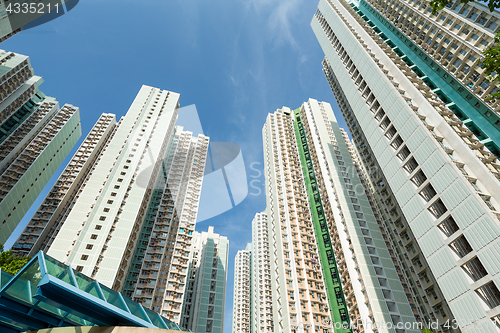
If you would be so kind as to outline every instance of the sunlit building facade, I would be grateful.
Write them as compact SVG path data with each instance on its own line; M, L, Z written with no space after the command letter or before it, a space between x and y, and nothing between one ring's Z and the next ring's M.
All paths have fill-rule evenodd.
M270 249L269 241L268 221L266 212L256 214L252 222L251 274L251 295L250 299L251 305L251 332L261 332L268 333L273 332L272 296L271 284Z
M132 261L127 272L125 281L121 290L128 296L177 323L181 323L181 312L186 294L186 290L190 278L189 267L196 240L194 232L209 141L208 137L201 135L194 137L191 132L183 131L181 127L177 127L167 151L163 167L156 186L152 192L152 199L146 211L145 221L140 233L138 242L131 257Z
M33 254L41 250L105 285L175 322L180 323L185 288L188 280L189 262L193 244L193 238L209 142L209 138L201 134L196 136L176 125L179 94L147 86L143 86L125 116L117 123L113 114L103 114L96 123L12 248L19 254Z
M235 256L234 273L233 300L232 323L232 333L251 333L251 268L252 244L248 244L245 250L239 250Z
M274 329L281 332L325 332L334 328L340 332L351 332L354 328L363 332L393 332L387 328L373 326L370 322L410 325L406 332L419 332L412 325L416 318L400 280L376 218L359 177L343 134L339 127L329 104L310 99L298 109L292 110L285 107L269 115L263 131L266 163L266 185L268 189L268 220L273 303Z
M85 139L56 182L43 202L33 216L11 249L18 255L23 256L33 256L41 250L45 252L48 250L70 211L70 207L74 204L87 181L96 162L114 130L116 126L116 118L114 114L102 114Z
M497 159L500 123L496 104L487 103L484 97L496 88L480 86L484 76L475 60L463 57L476 56L491 40L491 34L497 31L497 13L489 14L480 6L454 4L437 15L429 14L429 3L383 2L361 2L351 3L341 0L321 0L311 25L326 56L323 62L324 71L351 133L361 171L380 215L380 219L423 323L432 323L433 329L443 332L497 332L499 328L500 303L498 254L500 247L499 207L500 201L500 164ZM435 24L424 36L414 33L429 23ZM460 26L458 33L450 33L456 25ZM451 60L445 58L452 52Z
M4 244L59 166L81 136L80 117L78 108L68 104L60 107L58 102L53 98L47 97L39 90L39 86L43 81L41 77L35 76L28 57L10 52L0 50L0 232L0 243Z
M417 46L417 53L424 63L432 65L431 59L442 67L443 71L435 73L445 82L439 82L438 86L447 83L461 95L476 109L482 114L493 111L498 116L500 112L500 101L492 102L487 101L487 97L492 93L498 91L498 84L490 84L484 70L481 65L482 52L493 44L494 36L499 32L500 18L500 11L491 12L485 4L473 2L463 3L454 0L441 10L433 14L429 2L417 0L413 1L378 1L371 0L364 2L360 2L360 9L367 12L366 16L378 21L385 26L379 31L390 30L397 35L399 33ZM495 124L499 117L487 117L490 123ZM476 98L487 105L476 105ZM419 67L423 65L417 61L413 64ZM444 88L443 93L448 95L448 89ZM469 93L473 94L475 98L468 98ZM456 104L460 103L451 98ZM418 54L421 50L425 54ZM450 77L443 77L446 73ZM461 112L470 112L468 109Z
M151 200L152 192L161 170L168 145L174 132L178 106L178 94L149 87L143 86L126 115L122 118L103 151L97 163L93 165L91 173L48 250L48 254L108 286L119 290L131 260L129 259L138 241L139 233L143 226L146 210Z
M184 297L180 327L196 332L224 333L224 327L225 304L226 294L229 242L227 237L215 233L213 226L209 226L207 232L194 232L193 236L192 249L190 254L187 285ZM164 301L168 304L168 299Z
M263 129L264 155L266 184L267 217L271 275L271 286L273 302L273 324L275 332L292 332L300 326L304 329L304 324L311 325L315 333L324 321L328 321L330 317L327 301L327 295L324 285L323 274L319 265L318 250L310 215L307 194L303 181L302 168L293 123L293 111L285 107L268 116Z

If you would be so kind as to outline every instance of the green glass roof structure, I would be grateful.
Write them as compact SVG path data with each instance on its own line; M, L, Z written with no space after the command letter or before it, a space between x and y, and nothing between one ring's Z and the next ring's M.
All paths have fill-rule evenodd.
M119 293L76 271L70 267L54 259L40 251L25 267L14 276L5 272L1 271L0 284L0 332L4 333L29 331L52 327L73 326L126 326L168 329L182 331L177 324L125 297Z

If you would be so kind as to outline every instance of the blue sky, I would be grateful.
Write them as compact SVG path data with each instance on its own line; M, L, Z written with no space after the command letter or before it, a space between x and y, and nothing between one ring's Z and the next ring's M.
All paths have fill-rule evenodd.
M197 224L197 230L207 230L208 225L215 225L215 231L229 238L230 246L225 324L225 332L231 332L234 255L251 240L251 221L255 213L265 210L262 142L261 131L267 114L283 106L298 107L310 97L332 103L341 126L345 127L326 80L323 76L321 62L323 54L309 25L317 6L317 1L312 0L168 0L133 1L129 0L86 0L80 2L73 10L53 21L21 33L1 44L0 48L29 56L36 74L45 78L41 90L47 95L56 97L61 104L68 103L80 107L83 139L101 113L108 112L123 116L143 84L181 93L180 106L195 104L205 133L212 141L231 142L240 146L249 178L260 180L253 185L260 185L261 192L249 186L250 195L237 206L223 214ZM5 246L12 245L12 238ZM40 197L34 206L42 202ZM34 207L27 215L33 215Z

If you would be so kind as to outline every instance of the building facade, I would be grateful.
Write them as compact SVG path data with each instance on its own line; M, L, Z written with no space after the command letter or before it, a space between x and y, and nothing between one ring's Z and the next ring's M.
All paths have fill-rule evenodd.
M274 331L273 312L273 296L271 282L271 262L270 243L267 219L267 212L257 213L252 221L252 243L248 244L245 250L239 250L235 258L235 272L233 306L233 313L232 332L257 332L268 333Z
M193 251L194 232L208 147L209 138L203 135L194 138L192 133L183 131L181 127L176 127L175 133L167 150L164 166L156 186L152 191L152 198L147 209L144 223L140 233L138 242L131 254L132 263L130 264L122 287L116 286L133 299L174 321L180 323L183 304L186 294L186 288L188 284L190 257Z
M114 130L116 126L116 117L112 114L102 114L87 136L54 185L47 196L12 247L11 249L18 255L25 256L33 256L41 250L45 252L48 250L70 211L70 207L74 204L87 181L96 162Z
M194 232L192 250L190 254L189 263L187 286L184 297L184 302L182 309L181 327L196 332L203 332L224 333L224 322L227 276L229 242L227 238L215 233L213 227L210 225L207 232Z
M311 25L325 54L324 71L351 133L363 174L373 197L374 205L379 208L381 223L409 286L409 290L424 321L439 332L497 332L499 328L500 301L498 256L500 230L499 223L500 164L496 157L500 122L496 121L496 106L484 101L484 92L479 93L478 83L464 88L458 70L453 70L446 61L430 51L434 43L444 37L430 33L429 49L413 44L414 33L403 30L413 26L397 27L390 22L402 22L403 17L389 17L389 13L402 6L406 21L416 14L401 1L390 3L391 10L383 3L349 3L342 0L321 0ZM448 20L480 30L479 18L453 13L453 6L442 14ZM475 48L466 49L467 44L454 37L437 47L437 51L447 44L455 51L465 50L468 56ZM490 33L483 30L474 47L489 39ZM435 20L427 13L437 30L444 31L449 28ZM496 32L497 14L492 14L487 19ZM455 91L448 89L441 79L446 79ZM425 4L417 3L410 6L423 9ZM473 30L463 34L472 37ZM421 17L414 23L427 21Z
M251 282L251 268L252 245L251 243L247 245L246 250L239 250L235 256L234 277L232 327L232 333L250 333L252 320L251 317L251 290L252 286Z
M269 115L263 129L264 154L266 185L267 216L271 275L271 285L273 297L273 324L275 332L292 332L299 327L299 332L304 330L304 325L308 325L315 333L321 327L323 322L331 320L327 302L327 295L324 284L323 273L320 269L317 244L311 219L306 189L303 182L302 167L293 125L293 111L285 107Z
M142 226L144 217L143 211L150 203L152 191L159 175L170 139L173 135L178 107L178 94L149 87L143 86L126 114L120 121L115 131L103 150L98 162L93 166L91 174L51 245L47 253L58 260L71 265L83 273L97 279L102 283L117 290L115 283L119 283L126 270L123 266L123 262L131 263L126 256L132 250L138 239L138 232Z
M0 193L0 242L4 244L59 166L81 136L79 109L69 104L60 107L58 102L54 98L46 97L38 88L43 81L41 77L35 76L28 57L13 53L0 50Z
M251 319L251 332L258 332L269 333L274 331L273 321L272 304L273 304L271 284L270 249L268 233L268 229L267 216L266 212L256 214L252 222L251 277Z
M275 312L289 313L290 326L278 329L285 332L301 331L325 332L334 328L338 331L351 332L356 329L362 332L419 332L418 326L414 325L418 311L412 308L412 295L406 292L378 221L378 214L374 210L359 176L344 133L339 127L329 104L311 99L294 111L284 108L269 116L264 131L264 139L266 162L266 182L270 187L268 202L268 218L276 209L281 225L272 225L272 217L269 221L269 242L274 245L271 254L271 280L273 284L273 303L274 327L280 324ZM283 255L279 254L278 238L271 235L281 230ZM283 148L288 148L287 158L297 157L296 161L283 161ZM287 302L279 301L281 288L286 288ZM299 220L288 232L285 222ZM276 175L273 185L272 171L282 170L283 175ZM285 283L280 283L279 271L284 270ZM290 178L283 171L296 167ZM273 199L273 186L278 190L278 197ZM284 261L284 269L279 267L280 261ZM285 191L280 197L279 188ZM286 123L280 125L279 118ZM295 208L298 201L302 206ZM268 167L274 163L275 167Z
M193 249L193 238L209 142L209 138L203 135L194 136L176 125L179 94L143 85L126 115L117 124L114 115L105 113L101 116L19 238L13 248L18 254L33 254L41 250L74 267L77 271L96 279L108 287L121 292L135 301L175 322L180 323L186 285L190 278L188 271ZM226 262L219 268L225 273ZM216 234L210 233L212 243Z
M415 0L406 2L372 1L360 2L360 6L367 17L378 21L377 26L381 23L385 26L381 31L389 29L397 36L398 32L417 46L417 56L422 58L426 64L432 65L431 59L441 67L450 77L444 78L446 82L439 82L438 87L448 82L448 87L442 87L443 93L452 95L450 87L467 99L471 105L483 115L488 110L494 110L497 116L500 111L500 101L494 102L487 101L488 94L498 91L498 85L489 83L481 65L482 51L493 44L494 36L499 32L500 18L500 12L496 11L491 12L488 7L483 4L474 2L465 4L458 1L452 1L443 9L433 14L429 2ZM477 101L471 98L467 98L466 91L482 102L488 104L475 106ZM486 116L493 125L499 118ZM414 65L426 68L424 64L415 61ZM422 50L426 56L418 54ZM412 60L411 51L408 57ZM425 57L431 58L425 62ZM435 79L439 81L438 74ZM481 124L476 124L482 128Z

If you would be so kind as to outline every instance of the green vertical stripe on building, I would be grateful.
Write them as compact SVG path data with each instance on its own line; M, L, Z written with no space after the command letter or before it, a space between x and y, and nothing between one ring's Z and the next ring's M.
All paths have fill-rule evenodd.
M335 327L335 333L352 333L347 307L334 254L334 249L332 245L319 191L310 154L299 108L294 111L294 121L293 121L302 168L310 206L312 222L314 227L323 275L332 319L331 328ZM335 326L336 323L342 323L342 326L347 328L338 328L339 325Z

